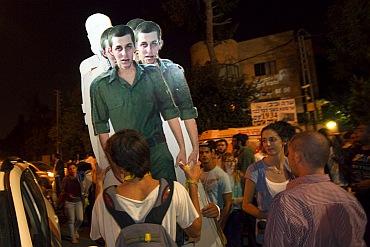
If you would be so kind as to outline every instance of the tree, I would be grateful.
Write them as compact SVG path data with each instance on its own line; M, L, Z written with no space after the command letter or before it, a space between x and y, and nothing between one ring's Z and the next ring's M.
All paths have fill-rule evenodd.
M367 0L338 0L329 10L328 21L329 27L328 40L330 44L328 53L328 57L332 63L332 71L335 79L339 81L347 81L355 75L358 78L368 78L370 74L370 48L369 44L370 38L370 2Z
M75 159L77 154L80 154L88 152L92 150L89 138L87 127L84 122L83 114L81 108L81 103L80 101L81 97L79 88L75 87L74 89L68 92L63 94L63 101L61 112L61 152L63 155L64 159ZM56 124L49 130L49 135L53 140L56 144L56 125Z
M328 38L329 44L328 55L328 59L331 63L331 71L335 85L331 88L335 95L333 99L337 102L344 105L348 109L353 120L358 121L370 121L368 112L369 100L370 64L370 48L369 44L370 38L370 2L367 0L337 0L335 4L329 9L328 22L329 29Z
M352 82L351 85L351 89L350 91L351 93L348 100L349 109L352 117L355 122L365 122L370 123L370 113L369 109L370 105L370 79L366 80L362 78L358 79L359 78L354 77Z
M231 12L238 4L239 0L202 0L203 6L199 0L187 1L189 0L164 0L161 4L162 8L167 14L170 20L178 26L183 26L187 25L189 33L197 31L197 26L201 26L203 35L199 39L205 39L211 63L216 65L217 61L215 53L214 46L217 41L233 37L237 25L231 22L231 18L225 17L231 14ZM199 13L197 15L193 13Z
M211 129L223 129L233 127L242 127L251 125L250 109L249 108L250 102L256 98L256 90L255 86L246 84L243 77L238 77L236 78L220 76L221 72L225 69L224 65L213 65L211 64L207 66L194 67L188 77L188 80L194 103L197 107L199 115L197 120L199 131L200 132Z

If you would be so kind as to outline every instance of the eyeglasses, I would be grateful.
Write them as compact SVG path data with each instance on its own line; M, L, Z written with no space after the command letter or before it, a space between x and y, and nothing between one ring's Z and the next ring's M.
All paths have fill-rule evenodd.
M276 137L268 137L270 138L265 138L261 139L261 143L264 143L262 144L269 142L270 143L274 143L280 140L280 138Z

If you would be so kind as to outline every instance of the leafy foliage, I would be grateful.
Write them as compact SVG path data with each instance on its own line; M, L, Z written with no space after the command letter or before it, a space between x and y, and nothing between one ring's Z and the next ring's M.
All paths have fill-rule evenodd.
M172 24L177 27L184 27L188 32L197 33L200 35L197 39L205 39L206 35L205 34L206 29L205 22L206 18L205 14L205 6L203 0L161 0L161 7ZM215 0L211 2L213 6L214 24L222 23L230 17L232 13L238 5L239 0ZM214 25L214 36L216 42L222 40L232 38L235 32L237 25L236 23L231 22L220 25Z
M343 105L348 111L350 119L356 122L369 121L369 103L370 99L369 95L370 67L370 48L369 44L370 38L370 2L367 0L337 0L335 4L330 8L328 18L329 29L328 38L329 43L328 58L331 63L331 69L330 74L335 84L331 88L333 97L331 100L337 101L336 105Z
M354 121L359 122L363 122L370 123L370 79L366 80L362 78L358 78L354 77L352 80L351 85L351 94L349 98L348 103L351 114Z
M206 65L208 66L194 67L191 72L187 77L190 89L191 89L193 101L198 110L199 116L197 120L199 131L200 132L211 129L223 129L233 127L239 127L251 125L250 108L249 110L250 101L255 99L257 91L253 85L249 85L244 82L244 78L239 76L233 77L222 76L226 69L225 65Z
M61 119L60 133L61 151L64 159L71 159L75 158L77 154L80 154L88 152L92 150L89 138L87 127L84 122L84 120L81 108L80 101L81 98L79 88L75 88L75 89L65 94L63 98ZM49 135L52 139L54 144L56 143L56 124L49 130Z
M349 80L353 75L369 77L370 73L370 48L369 44L370 38L370 2L367 0L338 0L330 9L328 19L329 28L328 39L331 45L329 49L329 60L333 62L333 74L337 80Z
M1 155L4 156L14 155L27 160L40 160L42 155L51 154L56 153L56 128L55 111L50 109L40 102L38 94L27 99L26 106L29 113L27 116L21 116L18 121L15 127L5 139L0 142ZM83 121L83 115L81 110L79 88L75 88L75 90L65 93L61 110L62 114L61 124L60 128L61 132L61 152L65 159L72 159L77 154L88 152L92 150L90 143L87 127Z

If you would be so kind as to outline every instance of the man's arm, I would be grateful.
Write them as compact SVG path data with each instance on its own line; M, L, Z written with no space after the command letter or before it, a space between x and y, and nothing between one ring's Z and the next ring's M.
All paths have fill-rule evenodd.
M208 205L202 208L202 215L205 217L210 218L214 218L218 219L220 216L220 209L215 203L211 202Z
M192 151L188 158L188 162L191 163L196 164L198 158L199 152L199 147L198 134L197 125L195 119L187 119L184 121L192 146L193 150Z
M224 207L223 208L221 211L220 220L220 225L223 230L225 226L231 210L232 202L232 192L223 194Z
M288 218L286 217L286 213L290 214L284 207L284 203L281 196L277 195L274 199L272 203L267 221L264 238L264 246L291 246L292 243L298 244L295 242L290 242L289 239L290 235L289 228L292 225L288 222ZM296 236L299 238L302 236Z
M103 74L98 77L91 83L90 90L91 112L92 123L94 128L94 134L96 135L104 133L110 133L109 118L109 112L108 108L106 104L106 97L103 92L104 90L100 88L99 84L104 82L103 81L108 79L108 74ZM104 147L104 145L101 146Z
M195 119L198 115L197 111L193 104L192 98L190 92L184 73L183 68L177 64L171 63L163 74L170 89L175 103L178 107L180 112L180 117L184 122L191 141L193 150L192 151L188 158L189 163L193 162L195 164L197 160L199 152L198 143L198 134L197 125Z
M181 163L186 164L186 154L184 140L182 132L178 118L175 118L167 120L172 132L173 133L178 144L180 150L178 155L176 161L177 164Z
M184 230L189 237L195 238L199 238L201 232L202 220L199 201L198 194L198 186L200 174L200 162L198 162L191 165L186 165L180 164L180 166L183 170L185 174L187 181L189 195L194 206L199 215L199 217L193 221L193 222L188 228L184 229Z

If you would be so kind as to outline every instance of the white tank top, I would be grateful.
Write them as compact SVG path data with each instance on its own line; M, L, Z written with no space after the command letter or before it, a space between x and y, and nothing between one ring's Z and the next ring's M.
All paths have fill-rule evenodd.
M269 191L272 197L273 197L280 192L285 190L287 185L289 181L289 180L279 183L274 182L270 181L266 176L266 184Z

